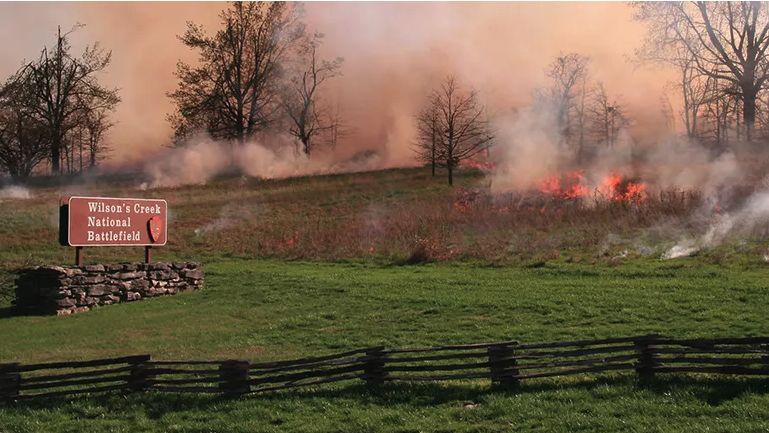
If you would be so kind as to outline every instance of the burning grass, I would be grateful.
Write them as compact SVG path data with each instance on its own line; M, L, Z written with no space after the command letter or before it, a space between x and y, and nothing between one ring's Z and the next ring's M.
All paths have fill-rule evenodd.
M649 197L648 186L643 182L625 177L616 172L610 172L594 188L589 185L582 170L574 170L561 175L555 175L547 177L540 183L539 190L542 194L548 195L560 200L584 200L624 202L639 204L645 202Z
M644 201L600 196L574 199L546 192L491 194L483 176L475 172L460 173L457 189L449 189L421 169L265 181L230 176L201 186L138 192L132 181L35 188L30 196L0 208L0 263L7 267L72 260L72 250L56 246L56 204L61 193L167 198L170 208L169 245L155 252L158 259L195 258L206 262L206 291L98 309L78 317L7 317L0 321L0 360L29 362L151 353L158 359L213 358L286 359L373 345L416 346L510 339L541 341L657 332L683 336L764 334L766 294L763 263L723 267L718 253L678 262L660 262L658 244L711 223L696 214L705 200L696 192L646 190ZM0 409L0 431L220 430L235 431L372 431L433 430L439 425L453 431L500 431L515 425L523 430L553 432L576 430L626 431L629 424L663 426L663 431L755 431L766 425L766 383L724 381L709 377L678 382L658 379L654 388L641 388L633 381L596 382L582 378L543 380L513 393L489 389L487 382L425 386L397 385L377 391L353 387L226 401L196 396L171 398L150 393L46 403L40 406L11 406ZM140 249L87 248L86 261L139 259ZM424 266L393 266L389 264L456 261L519 262L530 266L487 266L476 263L437 263ZM615 259L635 254L653 256L654 260L631 260L615 269ZM370 261L375 263L305 263L286 259ZM281 260L228 260L227 256L278 256ZM61 335L79 336L62 346Z
M482 188L461 188L453 191L430 194L385 192L381 200L367 200L354 203L341 199L318 203L314 206L302 205L277 206L272 203L265 219L250 220L210 235L208 241L233 248L233 254L328 260L341 258L384 257L400 263L419 263L460 259L475 259L496 261L516 258L526 260L549 255L556 250L595 250L610 233L628 234L639 228L651 226L663 219L684 217L699 203L699 197L694 194L674 194L646 195L644 202L606 200L593 202L573 201L537 194L517 194L491 195ZM236 242L239 238L253 241Z
M660 257L684 232L700 230L708 221L692 217L705 201L697 191L657 191L634 179L612 174L591 185L579 171L544 180L537 192L490 194L487 179L479 170L460 171L455 189L447 188L440 177L432 178L425 169L401 169L366 173L309 177L267 181L237 176L213 180L208 185L141 191L132 182L115 182L108 185L87 184L62 187L33 188L32 197L0 209L0 218L7 223L0 230L0 259L7 267L32 262L71 261L72 251L55 245L58 195L71 194L165 197L170 205L169 245L156 253L157 258L223 256L265 257L330 261L343 259L383 261L389 263L418 263L459 260L531 264L559 258L578 261L612 258L621 253ZM139 257L136 250L103 248L86 250L87 260Z

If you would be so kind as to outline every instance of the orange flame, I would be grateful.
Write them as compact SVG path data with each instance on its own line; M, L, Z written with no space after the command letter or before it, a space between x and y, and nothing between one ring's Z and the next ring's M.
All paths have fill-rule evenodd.
M647 188L646 184L635 182L631 180L624 179L614 171L605 177L599 190L599 192L612 201L639 203L645 201L648 197Z
M555 175L546 178L539 184L539 191L544 194L550 195L556 198L566 200L574 200L589 196L591 192L591 188L587 186L586 180L582 170L575 170L559 176ZM613 201L639 203L645 201L648 197L647 186L643 183L634 181L624 178L616 172L612 172L604 178L596 189L596 193L601 196Z
M585 182L584 173L580 170L576 170L567 173L561 176L549 176L540 183L539 190L540 192L551 195L556 198L571 200L577 199L589 195L590 191Z

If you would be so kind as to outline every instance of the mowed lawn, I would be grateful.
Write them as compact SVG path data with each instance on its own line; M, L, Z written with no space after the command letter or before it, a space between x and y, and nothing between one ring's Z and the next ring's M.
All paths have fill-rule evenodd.
M27 362L148 353L159 359L281 359L327 353L374 345L399 346L465 343L510 339L528 342L655 333L693 337L769 335L769 280L766 266L747 264L712 265L693 258L666 262L653 259L630 260L619 266L574 264L556 260L537 267L499 267L470 263L451 263L410 266L380 265L368 263L314 263L267 260L216 259L205 263L207 288L199 292L108 307L69 317L0 317L0 362ZM390 384L375 392L355 383L229 400L216 397L143 394L27 402L0 409L0 432L75 431L239 432L268 431L346 432L477 431L769 431L769 381L705 375L660 376L650 388L639 385L631 373L623 374L530 381L517 390L493 389L486 380L427 385Z

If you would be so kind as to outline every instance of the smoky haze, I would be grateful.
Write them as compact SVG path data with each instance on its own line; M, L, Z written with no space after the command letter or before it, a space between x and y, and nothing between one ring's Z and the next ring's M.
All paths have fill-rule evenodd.
M447 74L455 74L460 81L477 89L491 116L506 120L514 110L529 104L534 89L545 84L544 68L560 53L577 52L589 57L591 76L602 83L627 106L634 120L630 133L636 141L654 141L663 133L660 100L669 72L637 67L627 60L644 36L644 27L632 19L632 9L625 4L587 3L506 4L402 3L312 3L304 5L307 28L325 34L321 55L327 58L344 57L343 75L332 82L324 97L338 107L350 133L333 152L339 161L366 150L377 150L379 166L413 165L414 116L429 89ZM200 23L210 31L218 27L218 12L227 5L222 3L96 3L18 4L0 4L0 35L8 42L0 52L0 75L8 76L26 59L34 57L45 44L51 44L58 24L65 30L79 22L87 25L71 37L76 50L96 40L113 52L113 62L101 78L105 85L119 87L122 100L114 116L116 123L107 140L113 149L106 166L137 165L159 153L170 142L171 128L164 118L173 108L166 94L176 83L173 73L178 60L194 61L195 56L176 39L184 31L186 20Z

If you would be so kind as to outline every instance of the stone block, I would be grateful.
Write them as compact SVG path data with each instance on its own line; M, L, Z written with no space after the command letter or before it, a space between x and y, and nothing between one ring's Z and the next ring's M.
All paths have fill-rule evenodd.
M123 272L111 275L113 276L111 277L117 279L122 280L131 280L140 278L144 278L146 276L146 272L142 271L136 271L134 272Z
M71 277L76 276L83 274L82 270L78 268L66 268L65 270L65 274L67 277Z
M150 281L145 279L138 279L130 282L130 288L133 290L143 290L147 289L150 285Z
M72 307L76 305L76 301L74 299L70 298L60 298L62 299L57 299L55 302L57 306L62 307Z
M167 271L151 271L147 273L147 274L150 279L157 280L164 280L171 279L171 272Z
M73 278L73 284L96 284L104 282L106 279L106 277L102 275L97 275L89 276L81 275Z
M114 295L106 295L100 298L101 304L106 304L108 305L120 302L120 298Z
M91 286L90 286L87 291L88 295L91 296L98 297L104 295L105 293L109 293L108 286L107 286L103 284L99 284Z
M170 266L168 264L160 262L156 262L154 263L150 263L148 267L149 270L158 271L166 271L170 270Z
M182 277L189 279L193 279L195 280L202 279L204 275L202 271L198 269L191 269L189 270L183 271L180 273Z

